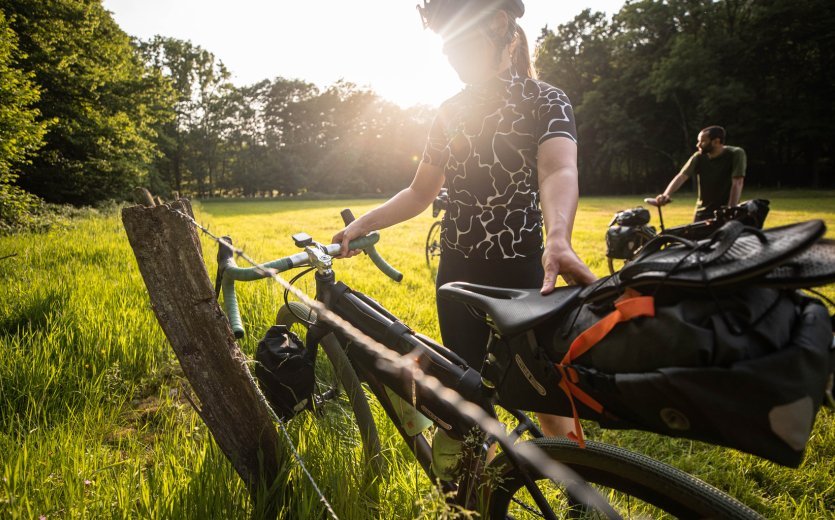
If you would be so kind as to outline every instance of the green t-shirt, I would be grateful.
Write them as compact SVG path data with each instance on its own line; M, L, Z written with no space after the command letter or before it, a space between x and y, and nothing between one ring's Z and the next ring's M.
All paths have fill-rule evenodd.
M680 172L689 177L696 175L698 182L698 193L697 212L709 208L714 210L728 204L733 177L745 177L747 164L746 154L742 148L725 145L722 153L712 159L698 152L694 153Z

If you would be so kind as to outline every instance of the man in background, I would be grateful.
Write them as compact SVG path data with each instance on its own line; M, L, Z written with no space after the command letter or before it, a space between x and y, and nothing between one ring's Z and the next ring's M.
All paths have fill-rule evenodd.
M681 170L672 180L663 193L656 197L656 201L660 206L671 202L671 195L695 174L697 179L698 195L694 221L705 220L714 217L714 212L724 206L733 206L739 203L746 172L747 160L743 148L725 145L725 129L719 126L710 126L700 131L697 143L697 152L693 154Z

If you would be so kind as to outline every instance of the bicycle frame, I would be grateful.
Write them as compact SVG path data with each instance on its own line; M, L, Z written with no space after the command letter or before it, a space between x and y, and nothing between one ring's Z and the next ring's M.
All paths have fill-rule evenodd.
M224 292L224 308L238 338L244 332L235 295L233 282L265 278L293 267L312 266L316 269L316 299L329 311L311 322L298 317L309 325L306 337L307 348L322 344L332 362L341 357L379 402L430 480L436 480L432 465L432 448L423 433L409 434L399 418L389 390L456 438L475 437L475 443L464 443L461 477L455 482L441 481L441 488L453 504L469 509L485 506L489 514L502 515L516 491L525 488L545 519L558 517L536 481L545 478L558 484L570 504L586 504L613 518L619 518L618 513L585 480L591 481L649 502L657 507L681 507L683 511L709 511L702 516L713 516L751 518L755 513L721 492L687 474L646 457L607 450L604 445L588 451L567 440L574 451L570 454L556 452L560 439L545 438L524 412L509 408L498 401L489 373L475 371L449 349L413 331L376 301L336 280L332 267L333 257L340 249L339 244L323 245L316 243L305 233L292 237L303 252L251 268L239 268L235 263L232 249L222 243L218 255L217 290ZM397 280L401 276L372 250L380 235L373 233L349 243L350 249L365 249L379 268ZM488 452L495 441L504 451L490 465L509 477L510 487L489 485ZM496 405L507 410L518 422L509 437L497 423ZM420 377L418 373L433 377L440 385L455 392L454 404ZM528 431L535 439L521 444L515 440ZM463 401L476 406L479 413L464 410ZM493 435L489 437L478 428L480 420ZM399 362L393 362L386 350L399 355ZM344 329L335 323L341 319L352 326ZM549 447L549 453L535 447ZM520 503L523 510L532 508ZM329 350L339 352L335 358ZM364 401L365 395L357 383Z
M660 235L670 235L692 240L699 240L707 238L726 223L732 220L739 220L746 224L761 228L769 210L768 207L769 201L762 199L746 201L732 207L726 207L716 211L713 218L672 227L664 227L662 207L651 198L645 198L644 202L657 208L660 224L660 231L656 232L655 228L645 222L637 224L620 222L622 215L637 210L641 206L616 213L609 225L606 236L607 248L607 257L611 275L615 272L613 260L623 260L627 262L635 257L647 242Z
M308 236L295 235L296 244L305 248L304 252L251 268L242 268L235 265L231 249L221 247L218 256L220 289L224 294L224 306L236 336L241 337L244 331L234 289L234 282L255 280L270 277L270 271L279 272L309 264L316 266L316 298L330 310L356 327L364 334L402 356L407 356L424 372L479 406L491 417L497 420L495 391L483 385L481 375L448 349L416 334L377 302L337 281L331 266L333 257L339 250L339 244L324 246L313 243ZM354 343L335 327L318 321L308 329L307 346L311 347L332 333L337 337L361 381L365 382L401 435L430 479L436 479L431 466L432 454L428 440L420 433L410 436L401 425L386 387L431 419L439 427L461 438L479 429L476 423L464 415L452 404L437 397L418 382L411 380L408 370L381 366L375 353ZM512 464L525 475L524 465L514 456L512 446L501 439L485 438L482 434L482 441L474 452L466 454L463 475L458 483L442 482L444 492L455 492L455 504L472 508L478 499L477 493L482 487L489 446L497 441ZM558 518L531 477L524 476L526 488L546 518ZM519 421L513 430L515 438L529 431L536 439L543 434L522 411L507 409ZM376 233L351 242L349 247L359 249L372 247L380 238ZM387 265L380 257L378 265Z

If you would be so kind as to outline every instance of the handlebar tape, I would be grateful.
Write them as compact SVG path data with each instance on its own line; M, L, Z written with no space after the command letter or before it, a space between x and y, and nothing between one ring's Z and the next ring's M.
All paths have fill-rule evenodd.
M216 285L217 297L222 290L223 296L223 307L235 337L239 339L243 337L245 333L236 296L234 281L250 281L270 277L268 269L279 273L303 264L308 260L307 253L299 253L254 267L244 268L237 266L234 259L234 250L226 244L221 243L217 254L218 266ZM403 275L383 259L375 249L374 244L379 241L379 233L375 231L365 236L349 242L349 249L359 249L365 251L377 268L392 279L398 282L402 281ZM325 248L329 255L338 255L340 248L340 244L331 244ZM225 241L231 244L231 237L222 237Z

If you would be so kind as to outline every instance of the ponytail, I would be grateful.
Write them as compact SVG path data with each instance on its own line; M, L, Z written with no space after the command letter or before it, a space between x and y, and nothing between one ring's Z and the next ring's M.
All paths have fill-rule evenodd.
M513 24L515 28L515 36L511 48L511 62L514 69L520 75L531 78L535 78L535 72L532 66L527 38L522 28L514 21Z

